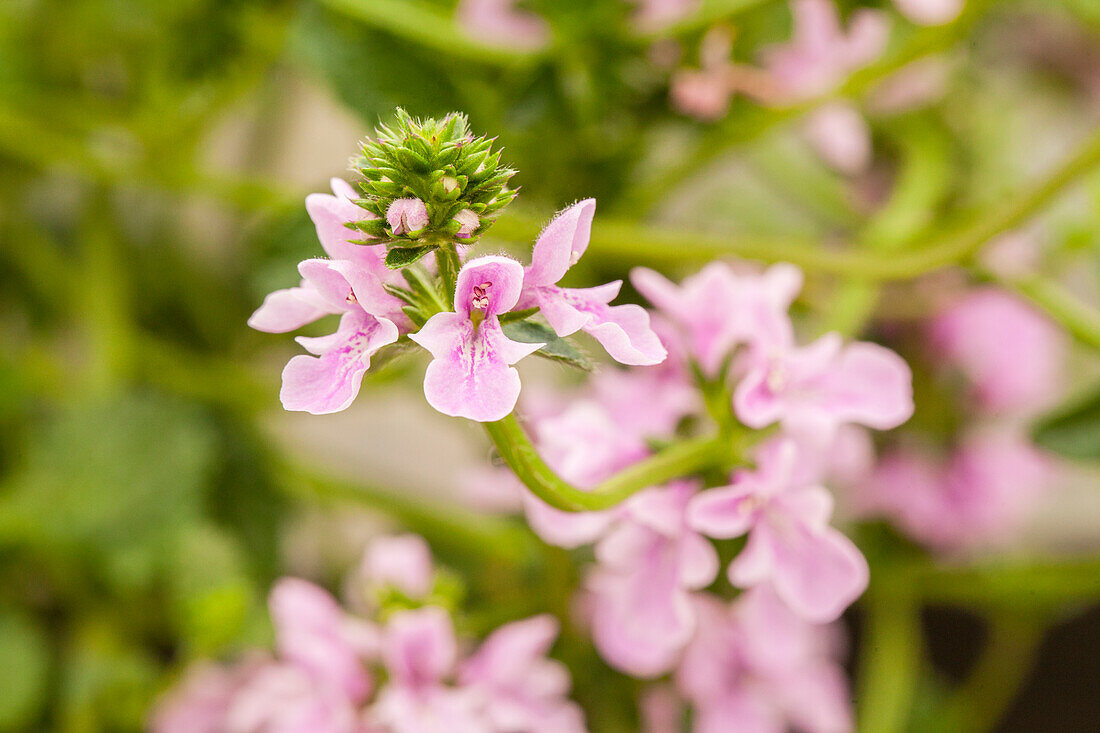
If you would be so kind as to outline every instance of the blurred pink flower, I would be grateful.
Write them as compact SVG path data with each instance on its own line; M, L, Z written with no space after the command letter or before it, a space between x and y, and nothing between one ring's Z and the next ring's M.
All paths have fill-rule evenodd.
M195 665L172 690L157 702L150 720L149 727L152 733L224 733L224 721L235 696L260 666L266 664L266 660L258 658L234 665L220 665L208 662Z
M732 731L779 733L791 727L810 733L846 733L853 729L845 673L830 656L829 628L811 625L796 617L767 589L755 589L740 596L731 607L704 595L695 597L699 627L675 675L677 686L694 705L696 733L724 733Z
M592 628L594 641L602 656L612 665L635 676L653 677L671 669L696 627L690 591L707 587L716 577L719 569L718 556L712 544L690 528L685 520L685 512L696 489L692 483L680 482L665 488L647 490L628 501L624 518L595 548L598 564L587 585L592 595Z
M533 50L544 46L550 39L550 30L544 20L535 14L517 9L518 0L460 0L456 12L456 18L470 37L490 44L522 50Z
M306 672L331 688L339 690L349 700L356 703L361 702L371 690L372 684L361 655L362 635L351 628L360 625L349 617L327 591L307 581L295 578L283 578L276 583L269 596L269 609L275 629L276 645L280 658Z
M848 175L854 175L866 171L871 164L873 155L870 127L860 112L850 104L842 102L833 102L817 108L806 118L805 133L810 144L826 163L839 172Z
M224 733L322 733L367 733L367 729L359 719L351 701L339 691L294 664L272 663L257 670L243 687L235 694L220 731Z
M1000 431L973 435L966 438L944 466L927 454L910 449L900 449L883 457L863 491L862 500L867 511L886 515L897 521L903 530L918 540L944 550L1000 541L1016 530L1051 481L1054 471L1051 461L1021 437Z
M819 485L802 485L794 481L798 457L795 443L787 442L778 449L761 453L756 471L743 470L736 473L730 486L704 491L692 500L688 510L688 520L693 528L711 537L726 539L749 533L747 544L728 567L729 579L740 588L768 584L786 604L803 618L818 623L833 621L867 588L869 572L865 559L849 539L827 524L834 508L831 495Z
M913 23L924 25L941 25L949 23L957 18L965 5L965 0L894 0L895 7Z
M893 351L869 342L857 342L844 345L839 334L831 333L804 347L789 344L751 362L747 372L734 391L734 406L737 416L748 426L759 429L778 422L790 433L821 436L826 442L841 425L854 423L880 430L895 428L908 420L913 411L911 373L907 364Z
M971 292L937 316L929 326L928 340L948 363L960 369L971 382L974 397L982 407L995 411L1031 411L1046 404L1059 387L1065 349L1064 335L1049 320L1017 297L993 287L984 287Z
M455 311L434 314L417 333L408 337L429 351L433 358L425 373L424 392L429 404L442 413L482 422L499 420L511 413L519 396L521 386L518 372L513 365L545 344L516 342L504 336L498 316L512 309L519 299L523 276L522 267L515 260L500 256L486 256L467 262L458 274L455 296Z
M754 349L767 349L774 340L789 341L790 325L787 310L801 289L802 273L792 265L776 264L759 274L735 274L725 263L714 262L686 278L677 286L658 273L644 268L635 268L630 274L632 285L686 334L685 350L707 375L714 376L736 346L747 345Z
M361 576L370 584L377 587L395 587L411 599L423 599L432 591L433 571L430 548L421 536L412 534L378 536L371 540L366 549L361 566Z
M699 6L701 0L634 0L639 7L634 16L635 21L640 29L646 31L653 31L671 25L687 16Z
M791 101L805 100L825 94L841 83L852 72L874 61L884 51L889 35L889 18L884 12L868 9L860 9L853 13L847 32L842 30L834 0L792 0L793 30L791 40L786 44L765 49L763 53L764 65Z
M596 204L594 199L586 199L559 212L539 236L534 246L531 265L524 270L522 294L517 309L537 307L558 336L564 337L583 330L593 336L615 360L627 365L653 365L665 360L667 352L650 326L649 316L642 307L632 304L613 306L607 305L618 295L622 282L618 281L595 287L582 289L562 288L555 285L580 258L587 248Z
M559 662L545 657L558 634L560 624L550 615L540 615L505 625L492 633L472 656L462 662L458 675L459 684L482 692L488 700L486 712L495 731L523 731L527 733L583 733L585 726L582 710L567 698L571 683L567 668Z

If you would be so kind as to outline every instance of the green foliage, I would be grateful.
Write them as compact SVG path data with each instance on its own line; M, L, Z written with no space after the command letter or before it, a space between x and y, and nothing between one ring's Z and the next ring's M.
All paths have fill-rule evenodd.
M1071 459L1091 461L1100 461L1100 387L1088 391L1037 422L1033 427L1032 434L1034 439L1040 446Z
M50 660L47 638L35 622L17 610L0 608L0 692L0 730L15 730L29 724L35 717L45 699Z
M502 329L506 336L516 341L524 343L545 343L542 347L535 352L537 355L587 371L593 368L591 361L571 342L567 339L558 337L550 327L539 322L528 320L519 320L502 323Z

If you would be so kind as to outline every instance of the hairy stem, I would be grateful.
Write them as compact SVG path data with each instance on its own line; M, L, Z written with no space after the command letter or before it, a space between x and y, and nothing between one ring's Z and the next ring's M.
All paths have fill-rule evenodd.
M502 457L517 476L536 496L551 506L566 511L592 511L610 508L643 489L729 462L733 458L734 442L724 435L684 440L620 471L589 490L578 488L563 479L545 463L514 415L510 415L502 420L484 424L487 432Z

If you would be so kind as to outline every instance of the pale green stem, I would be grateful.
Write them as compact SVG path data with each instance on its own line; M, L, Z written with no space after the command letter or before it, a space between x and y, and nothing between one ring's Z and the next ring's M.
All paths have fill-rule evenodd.
M528 564L539 556L538 543L520 524L503 518L476 514L458 506L435 498L418 498L404 491L389 490L366 484L323 475L299 465L281 466L280 475L288 492L312 500L320 499L355 504L380 512L422 535L435 547L452 549L513 564Z
M515 49L480 41L465 28L456 23L452 13L422 0L321 0L322 4L347 17L396 36L425 46L445 56L508 67L521 67L537 61L542 55L542 51Z
M989 640L976 665L937 718L944 732L981 733L994 729L1012 701L1033 665L1036 651L1043 638L1043 625L1033 619L1017 617L1013 611L996 616L990 620Z
M1100 133L1099 129L1064 163L1035 183L1006 200L980 210L945 235L931 235L932 243L923 246L915 245L904 252L871 253L847 249L826 249L813 239L798 237L739 237L635 224L627 221L599 218L593 224L589 256L613 256L668 266L707 262L716 258L733 256L770 262L790 262L812 271L883 281L913 278L949 266L965 263L986 243L1000 234L1017 227L1056 198L1063 190L1100 165ZM492 231L493 235L507 240L529 242L538 234L539 221L508 212L499 218Z
M897 594L892 587L889 592L869 592L863 605L865 611L858 676L857 707L859 733L896 733L904 730L911 711L921 663L921 644L919 618L919 607L914 598L905 593Z
M545 463L514 415L510 415L502 420L484 424L486 431L503 459L528 489L547 504L565 511L592 511L610 508L645 488L659 485L675 478L691 475L707 468L727 465L734 457L734 441L724 435L680 441L646 459L627 467L589 490L576 487L563 479Z
M839 88L816 99L788 107L768 109L749 109L743 114L733 114L702 136L694 152L686 155L673 167L661 171L658 177L640 179L637 185L625 194L615 208L619 211L647 211L671 190L703 170L730 150L758 136L784 122L795 119L825 103L841 98L856 97L912 62L946 50L966 36L993 0L970 0L962 14L951 24L918 30L905 45L876 63L855 73Z

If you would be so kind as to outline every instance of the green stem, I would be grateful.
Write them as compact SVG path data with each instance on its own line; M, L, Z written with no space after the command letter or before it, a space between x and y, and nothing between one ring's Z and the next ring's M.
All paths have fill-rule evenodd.
M693 153L685 154L673 167L664 169L655 177L639 177L637 184L616 202L616 211L647 211L664 197L667 192L705 169L733 148L757 137L783 123L797 118L827 102L840 98L855 98L912 62L946 50L966 37L992 0L970 0L962 14L953 23L919 30L900 48L878 62L855 73L839 88L818 98L787 107L765 109L750 107L732 114L701 137Z
M770 262L789 262L813 271L883 281L913 278L942 268L966 262L987 242L1000 234L1017 227L1056 198L1063 190L1100 165L1100 133L1099 129L1072 157L1043 178L1002 203L994 204L975 213L944 236L935 234L931 244L915 245L904 252L864 252L852 249L826 249L813 239L796 237L762 237L744 238L635 224L620 220L598 219L593 226L589 256L619 257L667 266L706 262L715 258L733 256ZM539 222L508 212L497 220L493 230L494 236L513 241L532 241L539 231Z
M510 415L502 420L483 424L501 456L522 482L539 498L555 508L567 511L591 511L611 508L640 490L731 461L734 450L730 440L722 436L684 440L620 471L589 490L578 488L561 478L543 460L514 415Z
M1014 612L991 618L989 638L984 651L966 680L938 716L942 730L975 733L992 730L1004 714L1033 665L1035 653L1043 637L1043 625L1030 618L1018 618Z
M913 598L905 593L896 593L892 586L888 592L872 592L866 597L864 627L858 676L859 687L857 700L859 729L860 733L893 733L904 730L908 719L919 674L921 655L921 645L918 606Z
M446 244L439 247L436 251L436 259L444 289L444 294L449 311L454 309L454 298L458 271L460 267L459 259L453 244Z
M539 555L538 542L520 524L506 519L477 514L439 500L414 498L411 494L323 475L299 465L285 465L281 471L288 493L313 500L320 499L337 502L357 504L386 515L425 537L435 547L474 555L481 558L499 560L512 564L528 564Z
M481 42L464 28L456 23L451 15L435 6L420 0L321 0L322 4L343 15L398 37L425 46L445 55L490 64L509 67L522 66L536 61L541 55L541 51L518 50Z

